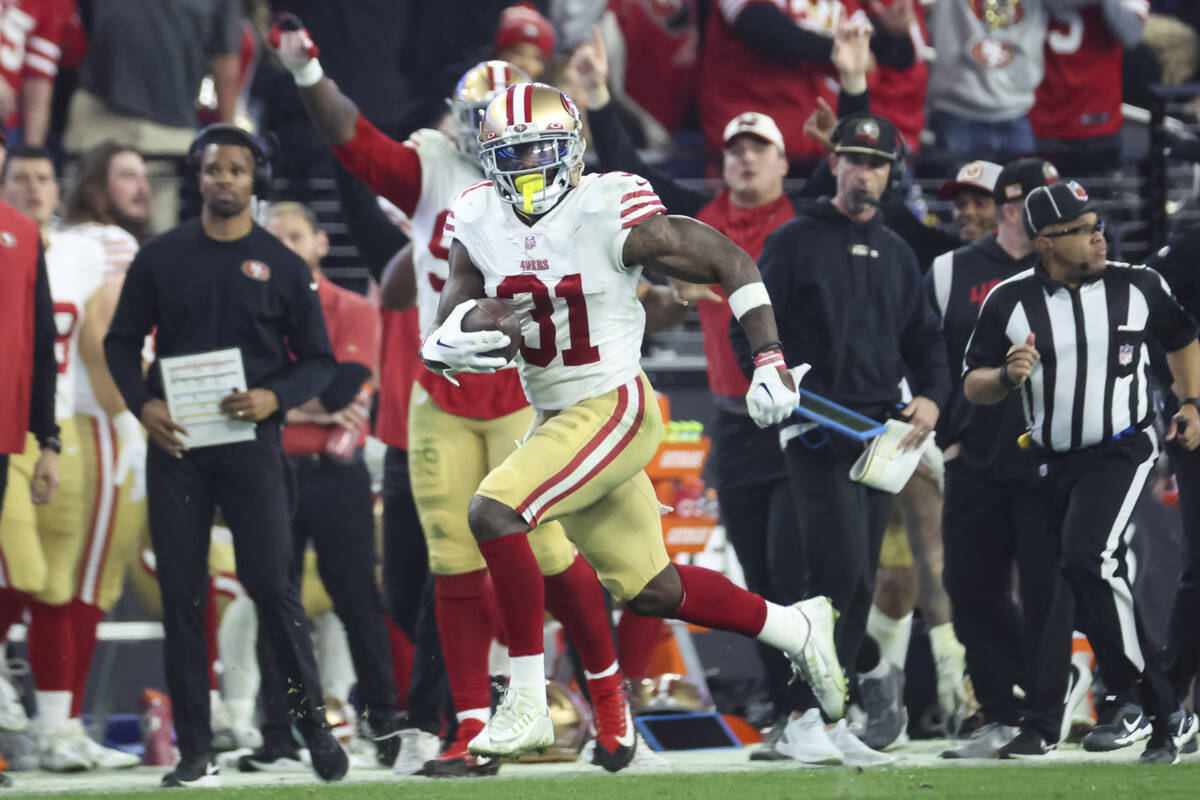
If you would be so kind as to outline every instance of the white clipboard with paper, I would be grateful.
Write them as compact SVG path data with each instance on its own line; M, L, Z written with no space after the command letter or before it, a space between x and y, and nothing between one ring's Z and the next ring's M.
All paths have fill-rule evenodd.
M255 423L232 419L220 410L220 401L231 393L247 391L247 384L240 348L229 348L220 350L159 359L166 399L172 419L188 430L188 435L178 435L188 449L255 440Z
M934 440L930 434L921 445L911 450L901 450L900 444L913 427L910 423L888 419L885 423L887 430L870 441L862 454L849 471L850 479L871 487L894 494L899 492L908 482L921 460L924 452Z

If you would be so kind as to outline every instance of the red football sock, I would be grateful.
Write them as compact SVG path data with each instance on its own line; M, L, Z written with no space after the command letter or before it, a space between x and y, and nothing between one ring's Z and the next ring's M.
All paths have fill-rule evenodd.
M543 623L545 596L544 581L525 532L517 532L479 543L479 548L487 564L499 606L501 620L508 642L510 656L517 657L543 654Z
M632 680L638 680L648 677L649 665L662 634L663 618L640 616L626 609L622 614L617 626L618 653L622 671Z
M218 633L219 619L216 604L216 590L210 578L208 586L207 601L205 613L206 637L208 666L210 681L210 690L219 690L220 686L219 679L216 669L216 662L219 654Z
M30 604L31 618L27 641L30 662L38 691L71 691L73 687L73 675L75 659L75 652L70 605L52 606L35 600Z
M604 671L614 663L616 655L602 589L595 572L582 556L577 555L571 565L561 573L544 578L546 608L562 625L565 633L579 653L584 669L595 674Z
M71 718L80 717L88 677L98 640L97 626L104 618L105 612L98 607L76 599L69 604L70 616L75 645L75 659L73 669Z
M488 708L490 684L488 670L488 653L496 623L487 578L487 569L458 575L435 575L436 615L446 669L456 712Z
M6 641L9 629L15 624L21 621L25 610L32 599L29 595L10 588L0 588L0 642Z
M755 637L761 632L766 620L767 608L763 598L737 586L719 572L691 565L676 565L683 588L683 598L672 616L677 619L711 628L739 633L748 637Z
M388 629L394 679L396 684L398 701L397 706L397 711L404 711L407 707L407 699L411 680L414 655L413 645L401 629L395 624L390 615L384 614L385 622Z

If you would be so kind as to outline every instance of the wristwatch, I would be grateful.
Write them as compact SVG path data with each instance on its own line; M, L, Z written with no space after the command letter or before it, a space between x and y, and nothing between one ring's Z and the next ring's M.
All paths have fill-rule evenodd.
M38 439L40 450L51 450L57 453L61 454L62 450L62 439L57 435L49 435Z
M1200 397L1196 397L1192 398L1186 398L1180 402L1183 404L1187 404L1191 405L1196 408L1199 413L1200 411Z

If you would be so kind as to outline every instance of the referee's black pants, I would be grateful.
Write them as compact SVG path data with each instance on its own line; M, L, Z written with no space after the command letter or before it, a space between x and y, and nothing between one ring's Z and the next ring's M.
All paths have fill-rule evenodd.
M712 460L722 524L742 568L748 589L777 604L790 605L805 598L806 572L803 543L799 530L776 427L761 429L746 415L720 409L713 425L713 449ZM805 684L791 681L791 664L780 650L758 642L758 650L765 673L768 693L776 717L794 710L803 710L796 705L795 687Z
M989 474L966 466L960 458L947 461L943 523L944 565L943 582L951 601L954 630L966 650L966 662L976 696L986 720L1012 726L1023 725L1041 734L1049 742L1058 741L1068 680L1068 666L1072 642L1073 602L1057 564L1058 540L1049 527L1048 508L1032 480L1024 483L995 481ZM1013 566L1015 562L1019 579L1020 608L1013 600ZM1013 691L1014 684L1022 687L1026 699L1018 700Z
M1168 716L1179 708L1157 647L1150 639L1134 599L1127 563L1128 546L1125 535L1129 519L1159 453L1155 433L1142 431L1130 437L1093 448L1064 454L1042 454L1046 473L1041 484L1050 507L1051 529L1060 532L1060 565L1076 601L1076 627L1088 637L1104 679L1114 693L1125 694L1137 687L1145 714L1155 721L1155 730L1165 730Z
M286 694L295 723L306 739L326 725L319 679L305 615L299 599L291 531L291 504L288 469L276 426L259 423L258 440L191 450L178 460L152 444L147 457L147 496L150 527L163 606L164 660L179 750L185 756L202 755L212 751L205 618L208 589L208 554L215 507L219 506L232 534L239 580L256 606L260 633L275 655L291 690Z
M357 703L373 734L380 735L394 731L397 695L385 617L375 577L375 548L373 502L370 476L360 453L351 463L339 463L323 455L290 456L296 482L297 496L296 512L292 521L292 557L297 565L296 584L299 592L303 557L310 541L315 552L318 574L342 623L357 680ZM264 720L262 728L265 740L288 742L292 735L286 702L287 684L270 649L260 634L258 652L262 677Z
M437 734L442 730L444 712L448 711L451 720L454 716L436 622L433 579L428 570L427 547L412 492L406 451L389 445L386 453L383 486L384 531L383 552L383 582L389 610L396 624L412 642L414 650L406 713L408 725Z
M1171 446L1171 457L1179 492L1179 508L1181 513L1186 549L1181 578L1175 596L1168 629L1168 674L1178 699L1184 700L1200 669L1200 450L1188 451L1179 446Z
M868 614L873 601L880 550L891 507L892 495L850 480L847 473L862 452L862 443L817 429L790 440L784 451L808 568L807 596L827 595L840 613L835 629L835 643L841 664L848 671L866 672L879 663L879 647L866 634ZM817 707L813 700L805 707Z

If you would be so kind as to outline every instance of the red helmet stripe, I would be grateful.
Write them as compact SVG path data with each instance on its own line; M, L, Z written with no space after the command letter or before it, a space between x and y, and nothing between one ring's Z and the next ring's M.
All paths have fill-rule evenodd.
M531 122L533 114L532 103L533 98L532 91L532 87L526 85L524 89L524 122Z
M511 87L506 92L506 124L510 126L514 124L514 97L518 87Z

